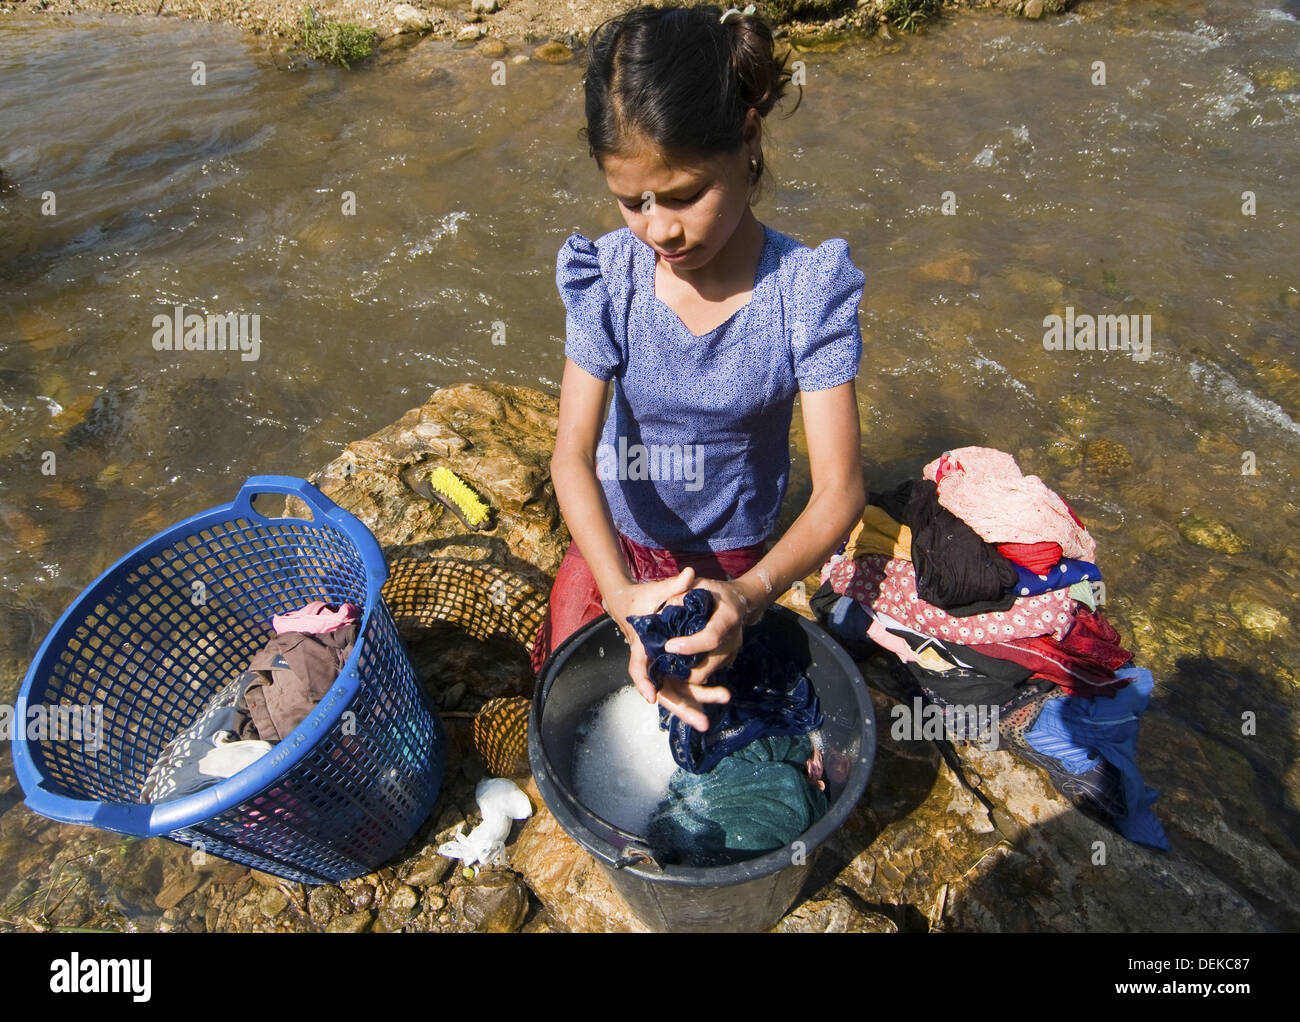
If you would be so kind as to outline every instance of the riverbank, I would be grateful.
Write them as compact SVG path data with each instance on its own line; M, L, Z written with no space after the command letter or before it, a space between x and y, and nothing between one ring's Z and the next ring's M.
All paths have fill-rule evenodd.
M318 24L346 24L370 31L379 50L405 47L426 38L452 40L493 50L502 46L535 47L531 55L561 63L583 48L596 25L628 8L629 0L596 0L578 6L553 0L446 0L409 5L379 0L319 0L311 5ZM760 12L777 26L777 37L805 44L824 45L845 37L916 31L953 13L975 9L997 10L1009 16L1036 19L1064 12L1075 5L1076 0L816 0L807 2L782 1L763 5ZM273 50L292 52L305 46L303 15L309 6L301 0L8 0L0 5L0 14L47 14L55 16L101 13L175 18L231 24L266 40Z

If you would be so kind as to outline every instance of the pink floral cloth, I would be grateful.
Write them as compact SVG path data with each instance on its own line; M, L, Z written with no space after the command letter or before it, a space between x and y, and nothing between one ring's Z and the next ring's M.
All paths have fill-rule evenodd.
M828 582L836 593L849 596L873 610L884 613L915 630L937 638L971 646L989 642L1048 636L1060 642L1074 621L1074 605L1067 589L1017 599L1010 610L977 614L967 617L953 617L940 608L921 599L917 596L914 567L911 561L876 554L854 559L835 557L822 569L822 582Z
M1024 476L1012 455L991 448L972 446L951 450L923 467L924 478L937 482L939 504L962 520L988 543L1021 543L1056 542L1061 546L1064 556L1095 563L1096 543L1065 502L1036 476Z

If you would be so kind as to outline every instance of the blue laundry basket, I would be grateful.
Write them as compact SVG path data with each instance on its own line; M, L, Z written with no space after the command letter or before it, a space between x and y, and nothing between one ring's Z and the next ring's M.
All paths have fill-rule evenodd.
M287 476L249 477L233 502L194 516L152 538L121 559L82 593L51 629L28 672L15 707L15 721L28 721L28 707L89 706L88 720L103 709L98 741L28 740L16 726L12 760L29 808L48 818L144 837L161 836L282 877L315 885L372 873L404 845L431 813L443 780L445 743L440 721L416 674L380 592L388 573L379 545L367 528L305 481ZM142 803L139 794L147 772L166 743L193 722L215 694L230 683L273 634L271 618L315 600L353 603L364 608L358 639L335 684L305 720L262 758L235 775L197 793L156 804ZM312 519L267 519L252 508L253 497L265 493L299 496L311 509Z

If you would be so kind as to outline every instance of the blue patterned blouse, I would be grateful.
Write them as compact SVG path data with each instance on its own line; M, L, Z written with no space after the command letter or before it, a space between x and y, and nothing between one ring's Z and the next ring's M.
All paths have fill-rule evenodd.
M857 313L866 275L851 261L847 242L835 237L812 249L765 225L765 240L750 301L714 330L696 337L654 292L654 251L625 226L592 241L580 234L569 235L558 253L556 283L566 309L566 356L598 380L614 380L612 402L597 452L597 469L616 528L631 540L651 547L681 551L726 550L765 541L775 525L789 477L789 431L796 392L832 388L857 377L862 345Z

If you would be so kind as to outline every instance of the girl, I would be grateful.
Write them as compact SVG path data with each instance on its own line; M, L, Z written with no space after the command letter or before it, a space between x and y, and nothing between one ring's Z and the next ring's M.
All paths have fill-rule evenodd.
M555 579L547 615L532 651L535 671L565 637L607 609L632 646L628 673L641 694L701 731L710 726L701 705L730 699L727 689L702 682L736 656L745 623L753 623L794 582L818 567L857 521L865 505L855 381L862 347L857 312L865 279L840 238L811 249L756 221L749 204L762 174L762 120L779 100L792 76L774 56L771 28L748 7L744 12L709 5L662 9L646 5L605 22L592 34L586 76L586 141L628 226L591 241L579 233L568 236L557 257L557 285L566 308L566 358L551 474L560 508L573 538ZM711 590L716 608L703 631L671 641L669 652L704 654L686 682L654 689L643 647L626 619L677 601L693 586ZM812 498L784 536L766 551L789 475L789 430L795 394L800 392L813 481Z

